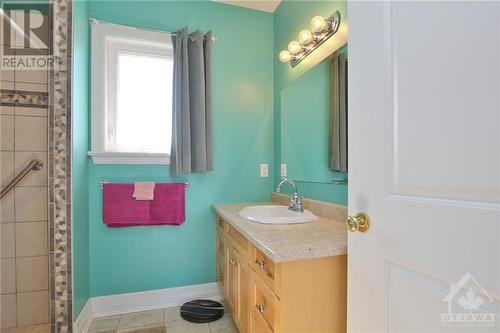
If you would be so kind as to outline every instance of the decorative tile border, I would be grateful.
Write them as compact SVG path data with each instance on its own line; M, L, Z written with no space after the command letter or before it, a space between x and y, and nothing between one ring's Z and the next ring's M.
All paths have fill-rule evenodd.
M52 28L51 43L55 60L53 68L50 74L49 91L49 223L49 246L50 286L51 332L56 333L72 333L72 301L71 242L71 58L72 0L53 0L52 13L50 13L53 21Z
M49 102L48 93L43 92L25 91L14 90L0 89L0 106L25 107L35 107L40 108L47 107Z

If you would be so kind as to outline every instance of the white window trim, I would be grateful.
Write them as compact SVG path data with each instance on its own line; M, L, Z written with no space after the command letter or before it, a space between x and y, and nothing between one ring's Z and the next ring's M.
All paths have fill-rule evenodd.
M92 151L87 154L91 156L95 164L170 164L170 158L169 154L155 153L146 153L124 152L92 152Z
M107 97L108 91L108 81L110 76L115 76L116 70L113 66L107 66L107 60L115 57L116 52L121 50L120 46L131 41L137 45L136 51L143 54L148 53L153 55L173 57L173 44L167 41L172 38L165 33L139 29L100 21L92 20L91 25L92 46L91 53L91 150L87 154L92 157L94 164L170 164L170 154L143 152L131 152L109 151L106 146L109 114ZM134 51L129 43L123 52Z

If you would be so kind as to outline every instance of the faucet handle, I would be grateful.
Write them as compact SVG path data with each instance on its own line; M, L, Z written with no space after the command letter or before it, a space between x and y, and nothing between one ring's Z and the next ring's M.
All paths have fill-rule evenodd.
M296 205L298 211L300 212L304 212L303 203L303 201L304 197L300 195L297 194Z
M291 194L290 193L289 202L290 208L294 208L292 207L295 206L296 201L297 203L298 198L298 194L299 193L295 192Z
M297 193L297 197L296 201L297 199L297 204L303 205L302 204L304 197L302 195L298 195Z
M302 212L304 211L303 207L302 202L303 197L301 196L296 192L295 192L290 196L289 209L295 212Z

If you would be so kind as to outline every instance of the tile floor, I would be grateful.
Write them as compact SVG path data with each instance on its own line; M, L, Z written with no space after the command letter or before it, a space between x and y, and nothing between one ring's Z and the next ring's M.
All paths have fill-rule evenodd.
M180 316L180 307L172 307L164 309L133 313L118 315L96 318L91 324L88 333L112 333L116 332L143 333L237 333L239 332L229 312L225 311L224 317L214 322L203 324L196 324L183 320Z

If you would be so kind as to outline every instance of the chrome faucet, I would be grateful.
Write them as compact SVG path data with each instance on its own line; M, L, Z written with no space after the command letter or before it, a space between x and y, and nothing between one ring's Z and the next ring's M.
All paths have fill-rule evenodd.
M276 189L276 193L281 193L281 189L282 185L287 184L288 184L293 187L293 192L290 196L290 200L288 209L294 212L304 212L304 209L302 203L302 197L298 194L297 187L296 183L291 179L287 178L283 178L278 185Z

